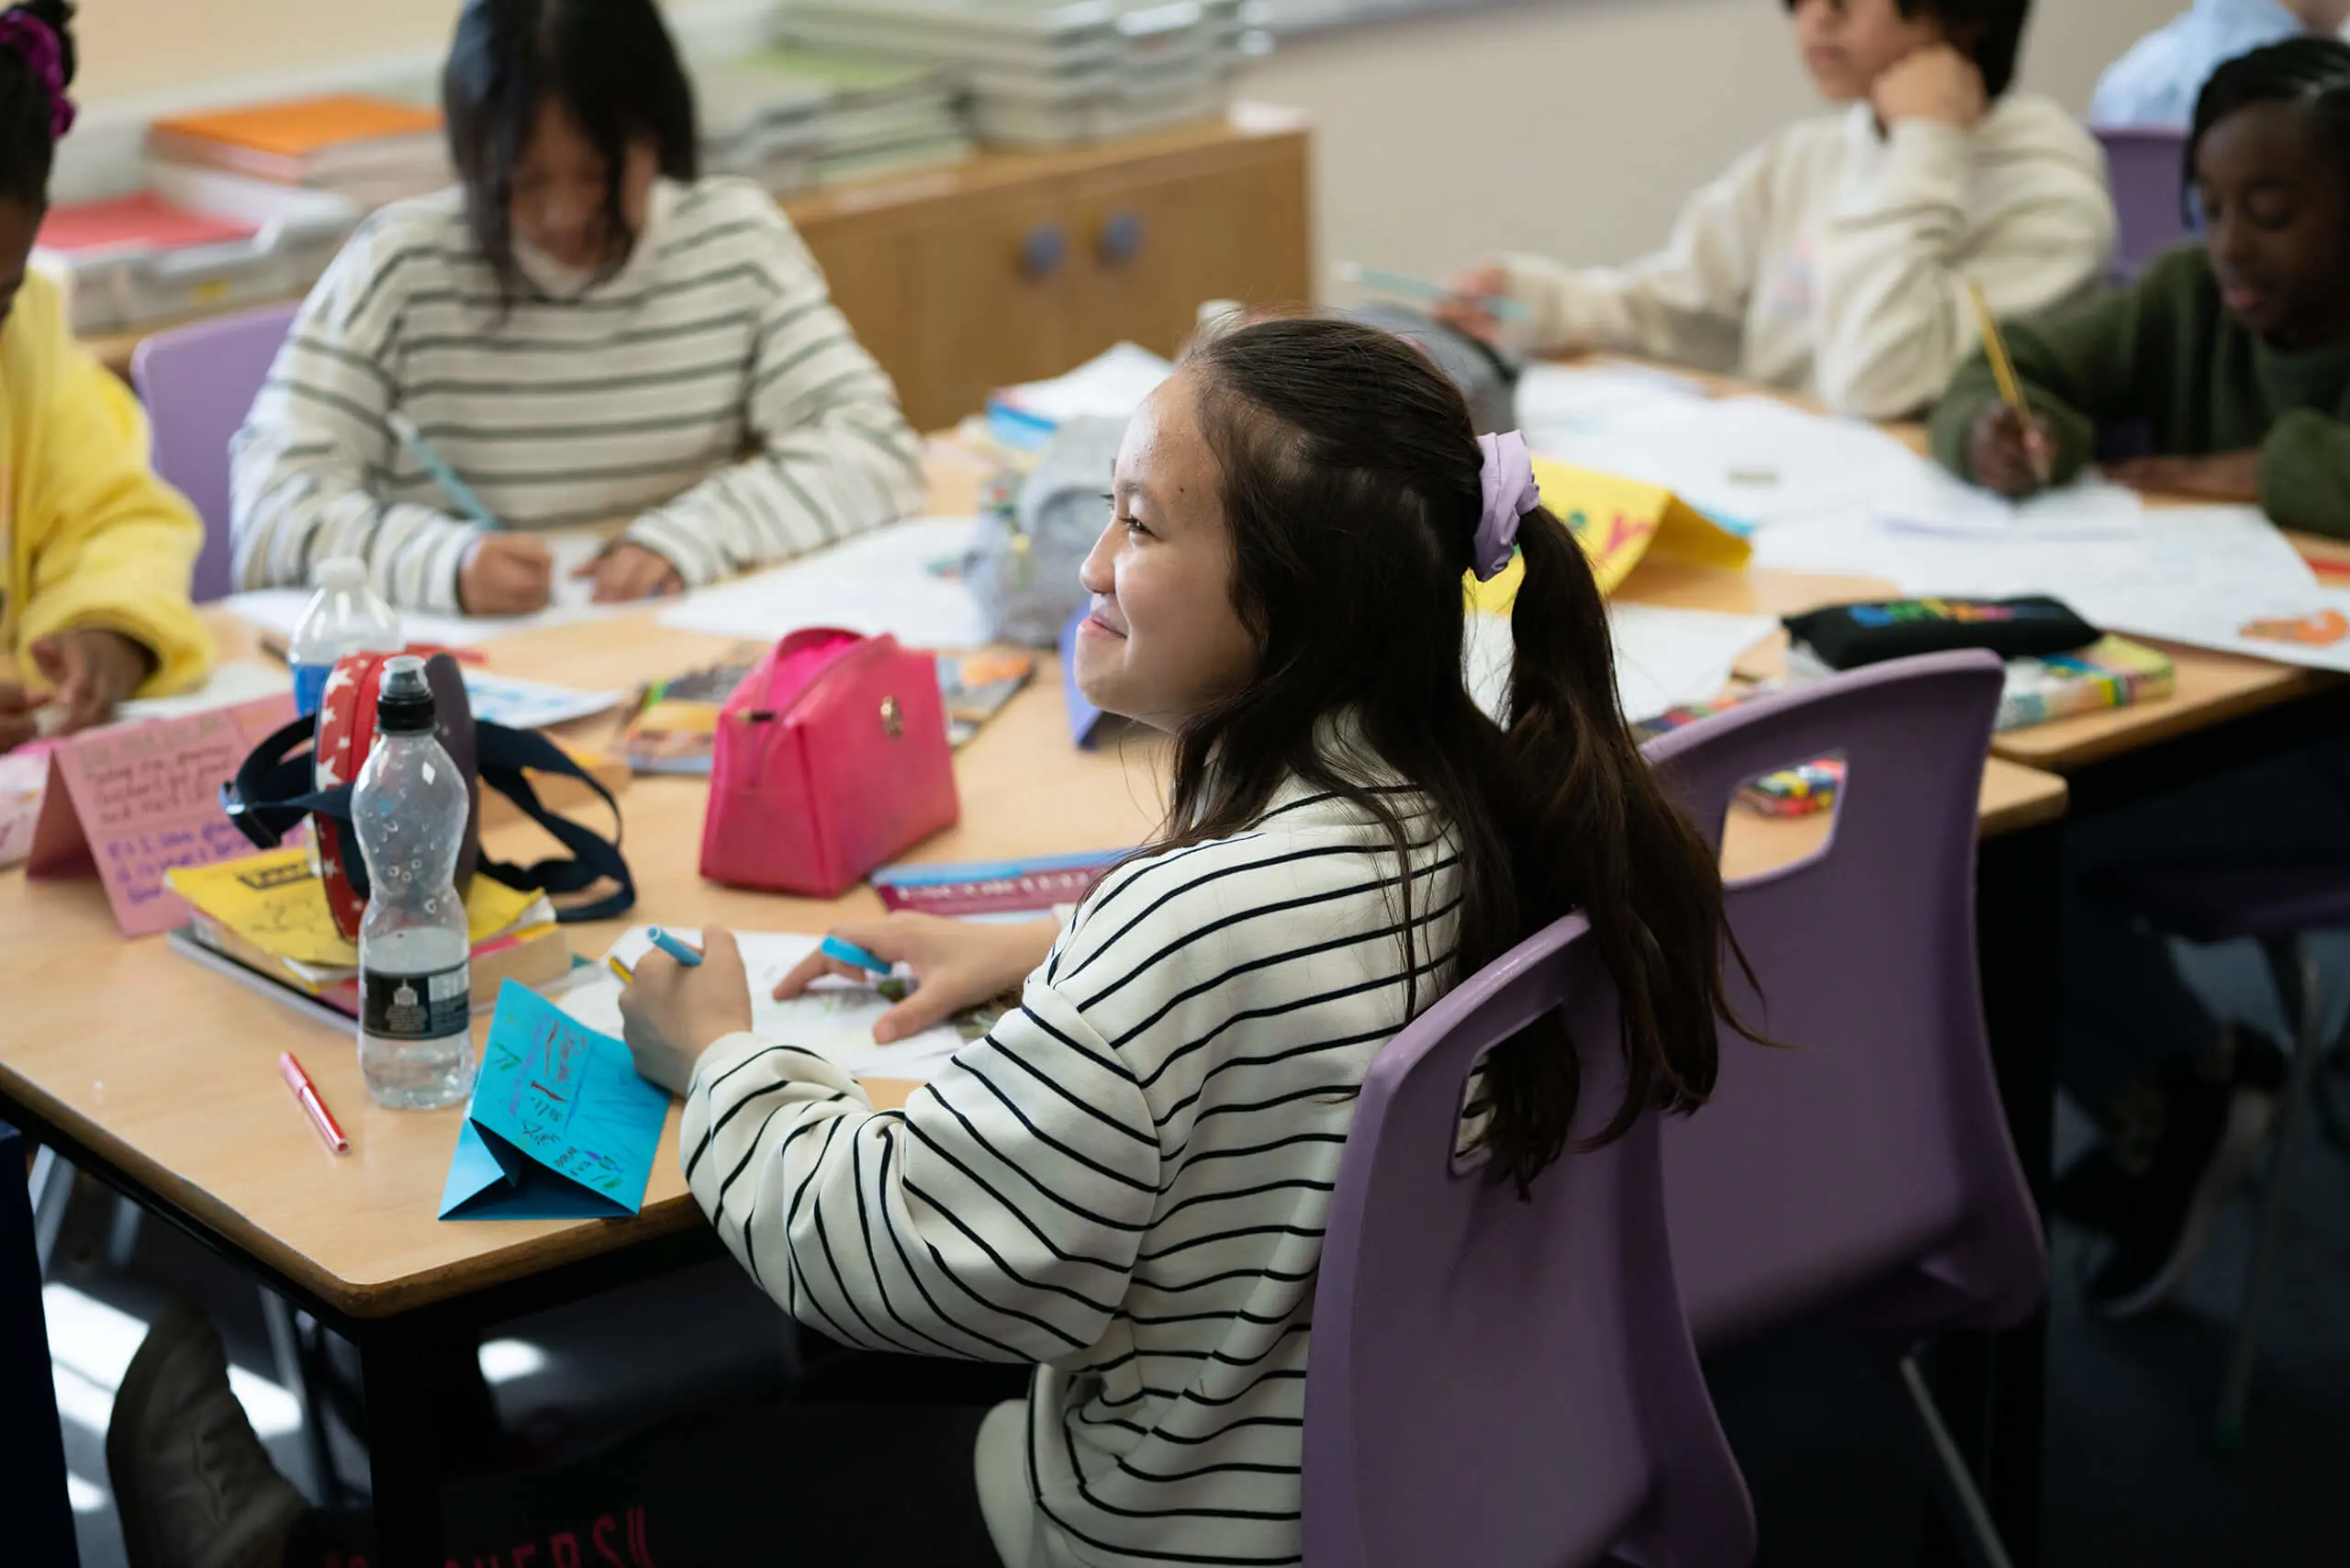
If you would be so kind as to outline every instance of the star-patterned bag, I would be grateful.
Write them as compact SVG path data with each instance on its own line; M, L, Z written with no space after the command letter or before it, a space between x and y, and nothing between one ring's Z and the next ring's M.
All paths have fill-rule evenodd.
M634 902L632 879L619 849L619 808L604 787L544 735L473 720L459 665L448 653L413 646L406 652L425 656L427 678L434 698L438 739L469 785L471 802L453 881L462 894L476 872L518 890L570 895L609 880L617 890L599 901L559 909L558 919L566 922L617 916ZM395 655L365 652L341 659L326 681L316 722L298 718L261 743L221 790L223 808L251 841L268 849L307 817L315 826L321 881L339 931L354 941L368 896L367 870L349 823L351 789L375 741L377 701L384 666ZM573 857L519 867L479 857L480 790L485 784L498 790L566 848ZM612 810L616 831L610 840L543 807L525 776L527 770L563 775L585 782Z

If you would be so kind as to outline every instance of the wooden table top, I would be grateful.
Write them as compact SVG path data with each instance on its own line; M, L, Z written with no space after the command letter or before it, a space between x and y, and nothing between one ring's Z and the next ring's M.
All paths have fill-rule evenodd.
M120 940L95 880L31 883L17 869L0 877L0 1084L129 1173L341 1311L379 1317L702 1222L677 1168L673 1109L639 1217L629 1221L442 1222L435 1218L459 1114L383 1111L366 1098L348 1035L325 1028L171 953L161 939ZM1121 846L1140 841L1159 815L1163 748L1154 736L1132 733L1093 754L1069 746L1057 667L1046 658L1034 681L957 756L963 820L911 853L912 859L971 860ZM705 786L700 780L643 778L622 795L626 850L640 884L633 921L811 932L879 910L867 887L830 903L724 890L702 883L696 871ZM652 613L516 635L486 645L492 668L587 688L622 687L721 657L733 643L659 627ZM1846 596L1850 583L1768 573L1696 573L1649 566L1627 588L1633 597L1724 610L1777 610ZM2061 815L2066 792L2061 778L1994 760L1984 780L1982 830L1989 836ZM1815 848L1826 819L1777 823L1736 813L1725 852L1725 869L1745 875ZM297 1051L354 1146L343 1159L328 1156L275 1078L274 1057ZM968 504L972 474L942 453L934 456L935 499L944 510ZM508 859L548 852L539 829L520 823L488 831L487 845ZM593 958L618 934L619 922L570 928L574 951ZM249 653L254 641L240 622L214 611L224 658ZM611 728L607 720L564 737L576 747L596 745ZM875 1084L885 1103L905 1087Z

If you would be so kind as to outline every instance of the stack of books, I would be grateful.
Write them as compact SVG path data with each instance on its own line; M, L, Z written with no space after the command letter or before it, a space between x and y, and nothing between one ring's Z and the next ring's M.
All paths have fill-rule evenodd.
M826 122L834 92L831 84L814 76L771 68L754 61L719 64L698 72L695 85L705 172L750 179L778 197L792 196L816 183L826 140Z
M1051 147L1122 135L1217 115L1226 101L1230 76L1241 53L1260 44L1231 0L1209 7L1192 0L1155 0L1149 4L1104 4L1098 0L796 0L782 15L785 35L812 48L843 50L946 68L968 96L971 123L981 142L1024 147Z
M365 210L442 188L453 181L439 112L390 99L360 95L337 95L186 115L157 121L149 129L146 151L155 163L221 170L274 184L331 192Z
M172 889L190 906L190 922L166 938L175 951L337 1027L359 1017L358 950L334 924L309 847L297 846L205 866L174 868L167 874ZM539 987L567 975L573 964L553 907L543 895L512 890L476 875L465 898L473 946L470 978L476 1009L490 1007L505 980Z
M936 63L878 59L822 50L782 48L739 59L714 73L728 110L739 121L746 103L771 93L769 118L781 114L787 125L795 106L821 101L811 179L818 184L928 169L960 162L972 154L974 143L948 73Z

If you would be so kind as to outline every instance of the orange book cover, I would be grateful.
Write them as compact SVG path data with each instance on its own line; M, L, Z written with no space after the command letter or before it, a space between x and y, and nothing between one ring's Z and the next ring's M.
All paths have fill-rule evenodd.
M338 95L172 118L155 122L150 132L152 139L218 143L275 158L300 160L336 146L438 131L442 117L434 110L364 95Z

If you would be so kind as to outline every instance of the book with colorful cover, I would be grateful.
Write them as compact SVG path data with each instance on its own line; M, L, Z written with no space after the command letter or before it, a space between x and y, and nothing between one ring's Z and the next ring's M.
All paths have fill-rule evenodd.
M2009 661L2006 683L1995 727L2000 731L2019 729L2087 711L2121 707L2170 696L2175 689L2175 668L2171 660L2159 651L2119 636L2109 635L2076 653Z
M715 735L722 706L766 651L756 648L725 662L643 688L621 739L622 753L634 772L708 777L711 770ZM1028 681L1036 665L1032 655L1004 649L936 655L939 685L951 745L960 748Z
M1102 874L1129 851L1119 849L971 863L899 864L876 870L868 879L886 908L959 918L1010 922L1049 916L1057 906L1080 902Z

